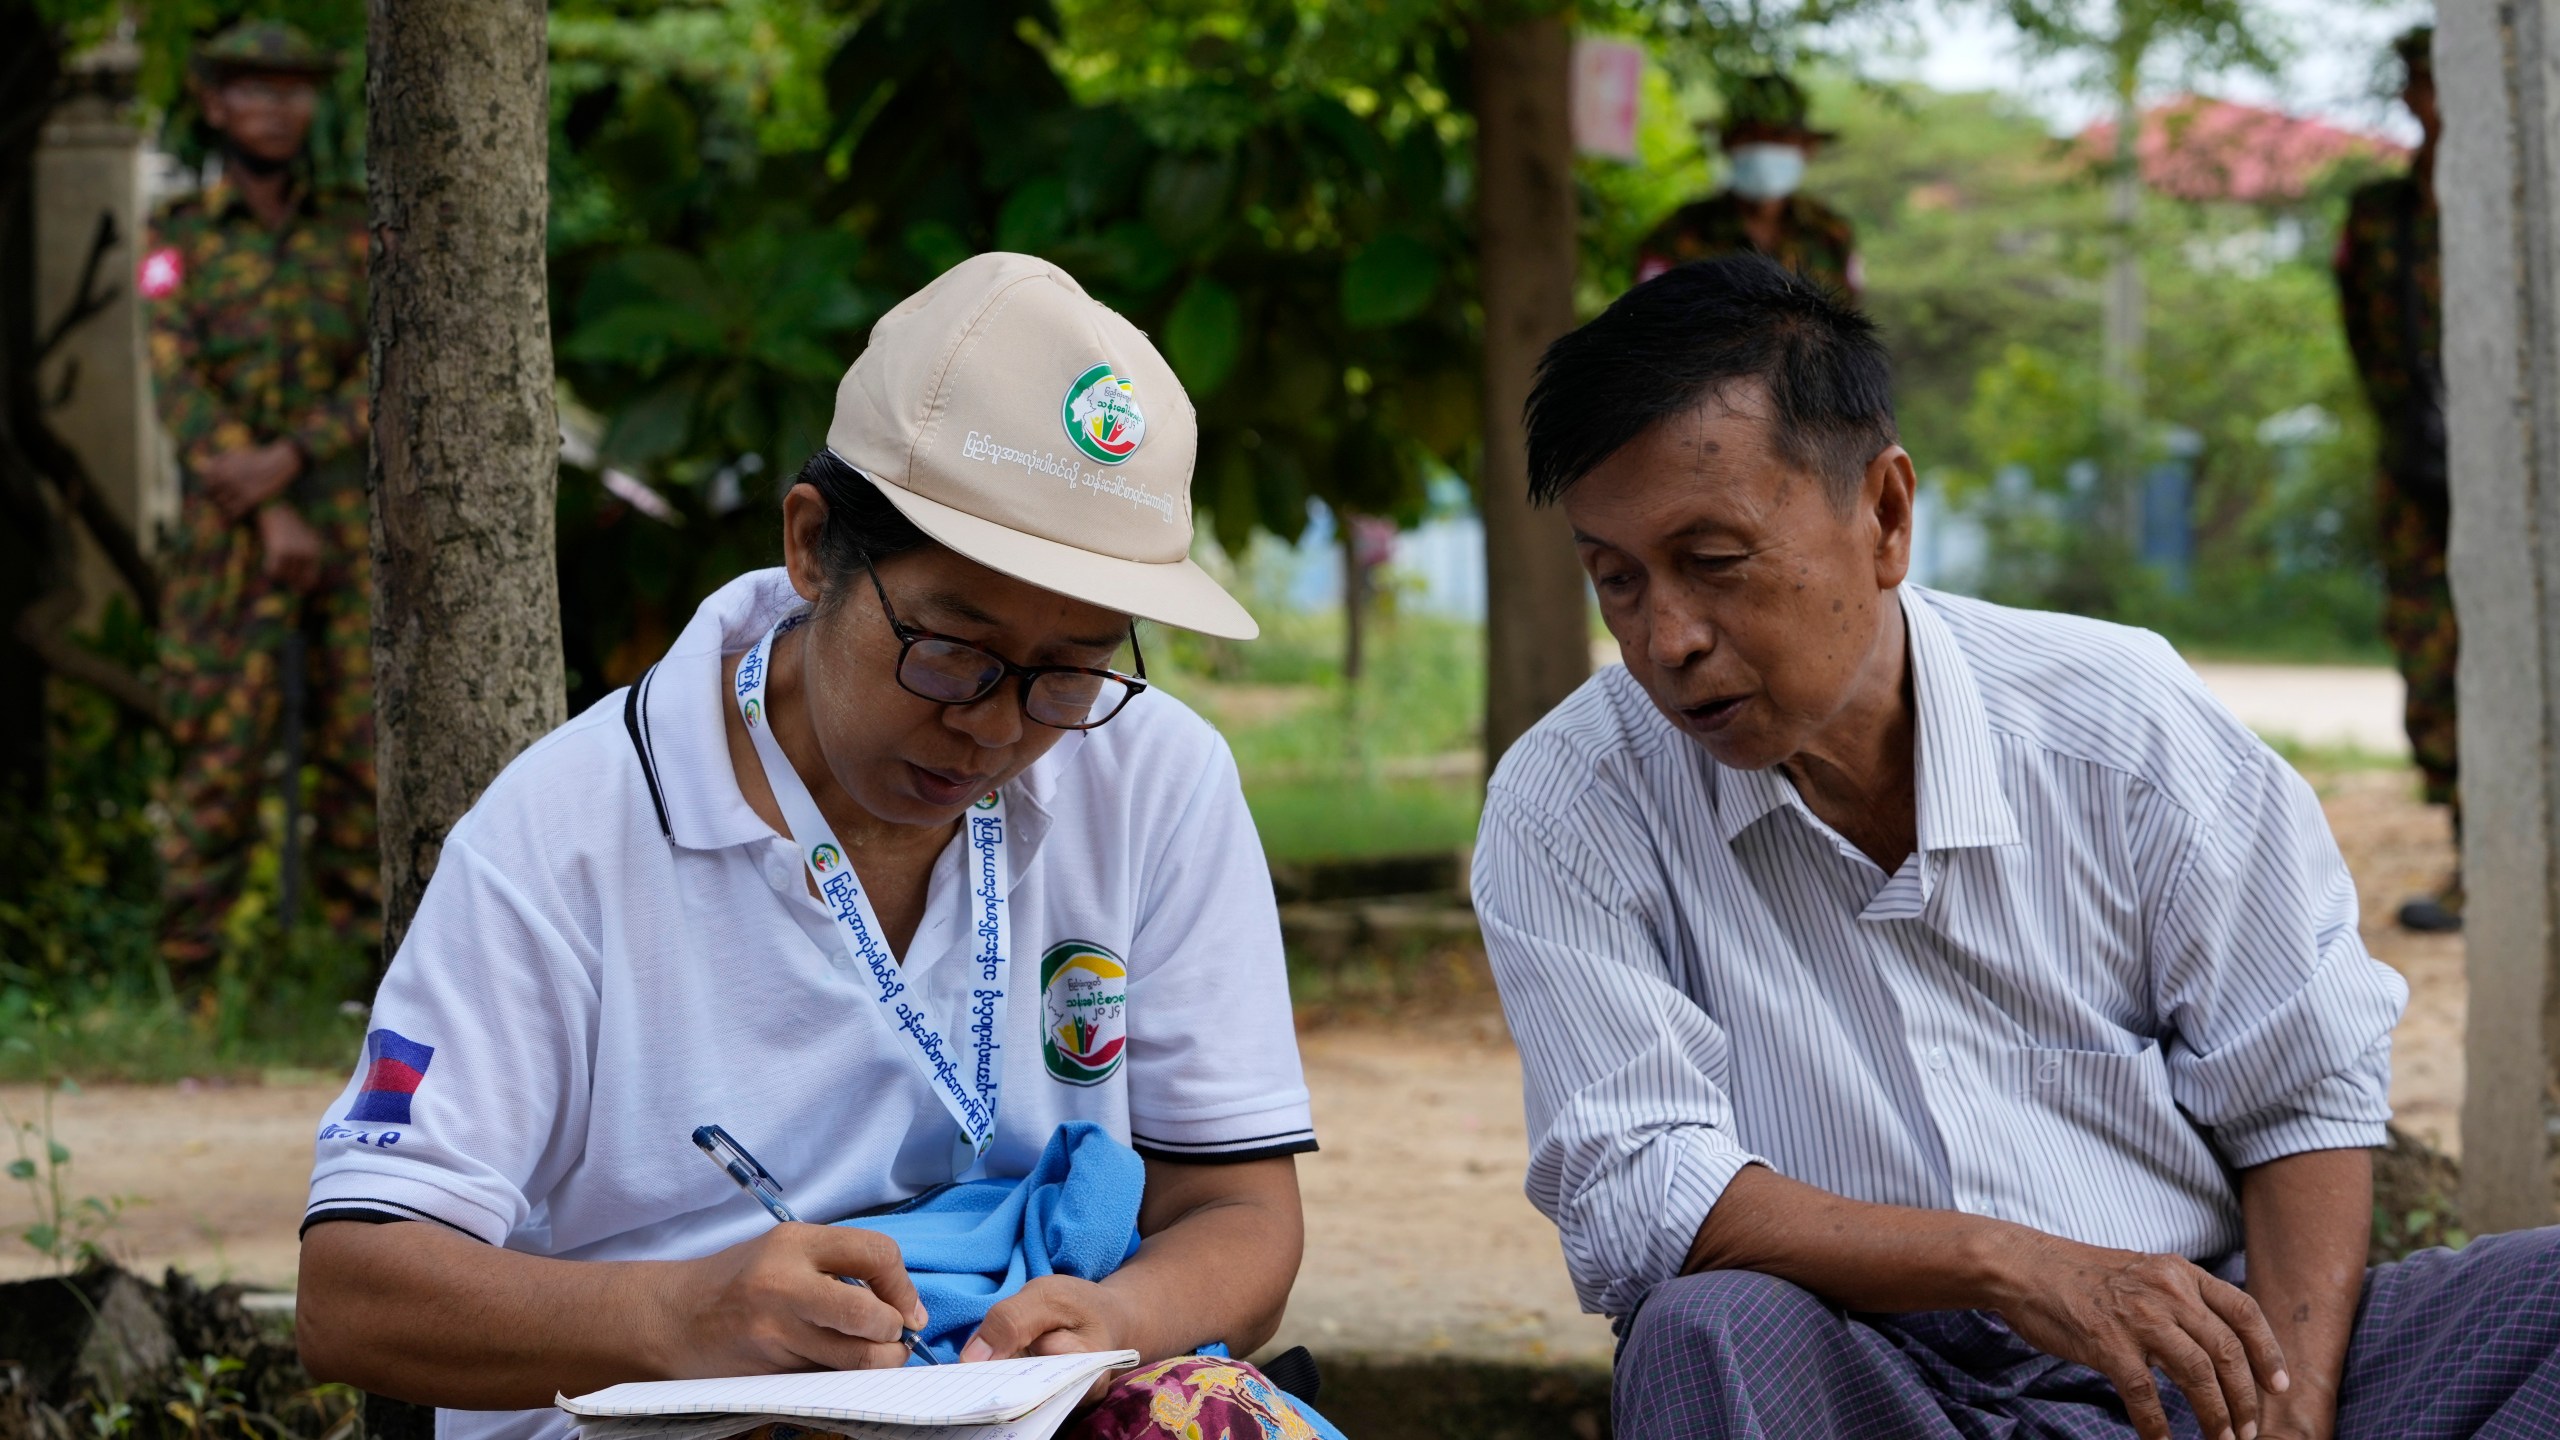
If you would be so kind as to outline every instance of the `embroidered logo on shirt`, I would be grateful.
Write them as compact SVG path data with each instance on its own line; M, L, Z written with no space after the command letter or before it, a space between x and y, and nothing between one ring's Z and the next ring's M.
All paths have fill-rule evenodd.
M1110 364L1097 364L1084 371L1070 386L1062 403L1062 421L1074 446L1087 457L1105 466L1125 463L1143 441L1147 422L1134 394L1133 382L1116 374Z
M1051 945L1041 959L1043 998L1043 1056L1051 1076L1067 1084L1091 1087L1108 1079L1120 1068L1126 1040L1127 969L1124 963L1105 947L1077 939Z
M387 1028L370 1031L366 1044L368 1064L354 1105L344 1118L349 1123L411 1124L411 1102L431 1063L435 1048L409 1039Z

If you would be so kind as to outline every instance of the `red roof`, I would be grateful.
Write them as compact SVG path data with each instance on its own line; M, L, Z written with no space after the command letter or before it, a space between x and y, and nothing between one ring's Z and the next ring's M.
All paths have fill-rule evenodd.
M2135 148L2143 180L2153 189L2183 199L2277 203L2302 198L2322 173L2342 161L2361 158L2387 164L2407 157L2407 148L2387 138L2351 131L2269 109L2196 96L2181 96L2143 111ZM2093 164L2111 158L2116 141L2113 121L2094 124L2080 134L2075 148Z

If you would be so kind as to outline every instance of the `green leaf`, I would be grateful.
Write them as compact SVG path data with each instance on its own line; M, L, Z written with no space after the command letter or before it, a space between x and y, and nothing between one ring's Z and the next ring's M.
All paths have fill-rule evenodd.
M1167 155L1158 158L1145 180L1142 202L1142 216L1171 247L1187 251L1209 238L1227 218L1236 176L1236 165L1232 155Z
M928 266L938 275L970 257L973 251L959 231L949 224L938 221L926 221L910 226L901 237L903 247L913 256Z
M48 1224L36 1224L28 1227L20 1233L26 1245L50 1256L56 1252L60 1238L57 1228Z
M72 1153L68 1147L57 1141L48 1139L47 1144L48 1159L53 1166L67 1165L72 1160Z
M1035 254L1052 246L1066 234L1070 219L1068 190L1063 180L1045 177L1026 184L1007 199L997 220L997 249Z
M725 349L726 333L716 317L677 303L643 302L619 306L595 320L578 326L557 348L563 357L602 364L626 365L648 372L675 354L719 354Z
M696 393L695 382L681 377L648 391L614 415L598 450L604 463L643 465L679 450L691 434Z
M37 1171L36 1165L32 1159L21 1157L11 1161L6 1169L10 1179L18 1181L29 1181L35 1178Z
M1187 286L1167 317L1165 335L1168 357L1195 401L1216 392L1232 372L1241 352L1243 324L1242 306L1233 291L1212 277L1200 276Z
M1380 328L1412 318L1428 305L1439 282L1440 258L1418 239L1398 232L1379 237L1352 257L1341 274L1341 314L1346 323L1356 328Z

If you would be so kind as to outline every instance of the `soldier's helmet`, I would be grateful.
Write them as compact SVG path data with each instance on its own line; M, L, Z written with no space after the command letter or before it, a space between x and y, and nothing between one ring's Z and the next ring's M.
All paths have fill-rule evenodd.
M207 81L220 81L241 74L285 74L322 78L339 69L339 57L315 43L297 28L280 22L251 20L233 24L199 46L192 57L195 71Z
M1725 112L1718 128L1728 137L1745 134L1772 138L1828 141L1837 138L1836 132L1814 129L1809 122L1809 103L1803 88L1787 75L1771 72L1728 77L1724 85Z

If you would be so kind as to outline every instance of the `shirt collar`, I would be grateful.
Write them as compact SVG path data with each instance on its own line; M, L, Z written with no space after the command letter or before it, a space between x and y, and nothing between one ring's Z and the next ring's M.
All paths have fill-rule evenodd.
M707 850L769 841L776 834L740 792L728 745L724 708L730 701L723 674L725 657L750 649L776 621L805 605L783 568L745 573L708 597L643 684L636 709L641 744L661 793L669 839L682 847ZM1085 732L1070 732L1032 767L1005 787L1017 879L1052 825L1058 778L1085 741Z
M1987 718L1976 683L1954 639L1923 589L1906 583L1899 591L1918 713L1915 718L1917 831L1920 852L2017 843L2021 832L2003 791ZM1728 844L1772 810L1804 803L1777 766L1755 771L1734 770L1709 761L1715 781L1710 807L1722 841Z
M230 178L227 169L203 188L203 203L206 215L219 219L227 218L235 211L252 219L256 218L241 188ZM298 217L310 214L317 188L298 168L292 176L288 191L288 211Z
M1935 610L1934 599L1919 586L1900 586L1917 701L1917 836L1921 852L2019 843L2023 834L2005 796L1992 735L1976 681L1953 636Z

